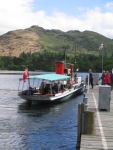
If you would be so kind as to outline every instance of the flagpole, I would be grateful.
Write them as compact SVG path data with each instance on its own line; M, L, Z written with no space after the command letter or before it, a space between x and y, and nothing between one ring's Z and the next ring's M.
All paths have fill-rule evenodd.
M102 51L102 72L103 70L103 49Z
M103 70L103 54L104 44L102 43L104 43L103 41L99 47L99 50L102 50L102 72Z

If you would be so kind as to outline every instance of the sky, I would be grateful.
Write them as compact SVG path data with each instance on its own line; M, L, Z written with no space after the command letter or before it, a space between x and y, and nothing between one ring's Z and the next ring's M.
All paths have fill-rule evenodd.
M37 26L42 27L45 29L57 29L66 32L70 30L78 30L82 32L86 30L96 32L103 35L108 38L113 39L113 1L111 0L93 0L95 1L87 0L0 0L0 35L2 35L10 31L21 29L25 29L30 27L34 25L39 25Z

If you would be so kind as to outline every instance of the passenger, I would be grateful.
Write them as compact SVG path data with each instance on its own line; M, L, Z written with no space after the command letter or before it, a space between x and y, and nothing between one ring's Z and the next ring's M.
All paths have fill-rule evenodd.
M44 93L44 90L46 86L46 81L44 80L42 80L42 82L40 86L40 92L43 93Z
M61 88L61 85L59 80L58 83L55 83L54 88L57 93L60 92Z
M68 76L71 76L71 67L69 67L68 70Z
M44 80L42 80L41 87L41 89L44 89L46 85L46 81Z
M27 94L30 95L34 94L33 93L33 89L30 85L27 91Z
M43 90L42 94L45 94L43 95L50 93L50 85L48 84L46 84L45 88Z
M55 95L57 93L54 87L52 89L52 94Z

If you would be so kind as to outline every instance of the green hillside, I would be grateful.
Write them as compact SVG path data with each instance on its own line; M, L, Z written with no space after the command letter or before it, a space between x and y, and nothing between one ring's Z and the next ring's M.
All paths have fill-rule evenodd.
M38 41L41 47L41 50L46 50L59 52L63 52L64 49L66 49L67 54L74 54L76 48L76 53L79 54L81 53L99 55L100 53L99 49L98 49L101 43L104 42L104 50L106 55L108 56L112 55L113 44L113 40L110 39L102 35L95 32L90 31L86 31L82 32L75 30L73 31L63 32L59 30L46 30L37 26L33 26L27 30L34 32L39 35L40 39L39 41ZM107 50L107 54L106 52Z

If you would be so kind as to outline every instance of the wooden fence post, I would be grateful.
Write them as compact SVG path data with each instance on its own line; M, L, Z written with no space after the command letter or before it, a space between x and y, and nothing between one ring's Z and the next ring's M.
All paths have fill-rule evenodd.
M85 116L84 129L84 134L94 134L95 132L95 112L87 111L84 112Z

